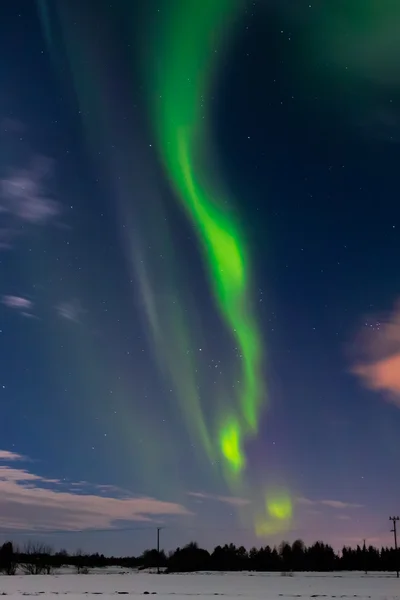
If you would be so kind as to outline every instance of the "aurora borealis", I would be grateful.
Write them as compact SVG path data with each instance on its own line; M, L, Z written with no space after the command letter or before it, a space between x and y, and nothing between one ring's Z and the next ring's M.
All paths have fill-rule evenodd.
M154 114L162 156L175 187L198 232L205 251L211 283L220 312L230 330L232 337L236 338L243 365L243 388L239 393L240 419L235 412L231 417L222 416L223 424L218 433L222 452L232 469L239 472L243 467L245 462L241 446L242 431L256 431L263 392L260 368L261 341L258 334L256 322L251 310L248 289L249 269L243 237L233 219L223 207L223 191L205 183L210 170L197 174L206 154L212 155L212 150L200 147L208 137L206 120L208 96L211 92L211 84L207 80L215 69L214 64L222 27L226 32L228 22L232 19L231 13L236 13L240 3L229 0L216 3L210 0L202 3L200 15L198 2L171 2L168 6L172 23L167 26L164 40L155 46L153 62L147 67L150 72L155 72L154 83L149 89L158 91ZM156 59L160 55L165 57L165 63ZM181 28L182 21L188 24L186 28Z
M397 153L400 93L396 54L397 8L383 1L376 19L372 2L331 2L215 0L42 0L6 2L2 6L3 54L12 57L3 68L1 194L0 198L2 389L4 408L0 460L15 461L5 472L19 479L22 492L27 481L38 481L40 492L56 485L52 502L62 501L61 489L73 507L77 495L100 497L96 525L165 527L168 545L181 544L199 538L200 543L278 543L282 538L327 539L335 543L386 536L386 513L397 513L398 484L387 476L397 463L398 379L398 260ZM61 527L38 507L33 509L37 528L69 529L67 517ZM22 456L33 459L36 468L22 467Z
M255 317L252 313L249 289L249 268L244 240L237 225L222 204L223 192L211 182L210 167L204 157L213 153L207 145L211 136L207 131L207 104L212 85L208 80L215 69L215 58L222 35L221 27L226 34L228 24L242 3L230 0L217 3L209 0L201 4L196 1L169 2L167 9L171 16L165 28L164 38L153 49L153 60L146 64L149 71L156 74L150 78L150 98L156 97L154 116L162 156L169 174L181 200L194 223L204 249L211 283L220 313L236 342L242 363L239 394L235 407L235 398L224 398L225 404L218 415L218 396L214 400L217 424L214 428L214 437L218 437L221 452L230 472L240 475L246 465L243 443L246 435L257 432L261 408L265 401L266 392L261 371L261 351L262 345ZM280 504L292 504L288 496L266 499L266 512L278 531L291 518L291 509L279 510ZM207 164L203 174L199 165ZM256 527L256 533L261 532L263 527ZM159 56L165 57L165 61L160 61ZM247 493L251 492L246 485Z

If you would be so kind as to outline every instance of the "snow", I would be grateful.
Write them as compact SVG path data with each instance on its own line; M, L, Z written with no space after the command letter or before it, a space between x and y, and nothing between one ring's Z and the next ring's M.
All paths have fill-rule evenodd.
M39 596L48 600L56 595L69 597L64 600L95 600L91 596L103 596L102 600L113 599L120 595L143 597L146 592L150 595L157 595L157 600L178 600L195 596L198 600L212 596L223 596L223 600L246 598L257 600L290 600L296 598L307 600L323 598L327 600L336 599L400 600L400 582L394 574L376 573L365 575L361 573L296 573L291 576L282 576L278 573L210 573L188 574L157 574L138 572L129 572L119 569L93 572L87 575L78 575L73 572L50 575L21 575L0 577L0 595L11 596L10 600L18 600L25 596Z

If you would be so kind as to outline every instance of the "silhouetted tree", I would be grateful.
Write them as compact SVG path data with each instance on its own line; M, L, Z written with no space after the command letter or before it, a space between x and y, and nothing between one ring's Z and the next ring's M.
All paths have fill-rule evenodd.
M297 571L301 571L305 570L306 564L306 558L305 545L302 540L299 539L292 543L291 552L291 569Z
M321 542L317 542L307 549L307 554L308 562L309 566L312 565L312 570L319 571L325 571L325 572L334 570L336 565L336 556L332 547Z
M13 544L10 541L3 544L0 549L0 571L8 575L15 575L18 565L17 555L14 550Z
M292 549L289 543L283 540L279 547L279 554L281 558L282 570L285 572L291 571L293 568Z
M164 551L162 549L160 552L156 549L152 549L150 550L146 550L139 559L140 568L145 569L143 568L147 568L166 567L167 559Z
M191 542L181 549L179 548L173 553L169 557L167 561L167 571L181 572L200 571L209 568L210 560L210 556L209 552L198 547L197 543Z
M24 572L30 574L50 573L52 569L67 565L75 566L79 573L87 573L91 568L117 565L127 568L153 568L159 566L163 567L169 572L183 572L209 570L224 571L237 571L246 570L291 573L295 571L343 571L347 570L394 571L400 559L400 549L396 552L393 548L357 547L353 548L345 547L337 554L330 545L319 541L307 547L302 540L297 540L290 544L284 541L280 544L278 549L267 546L259 548L252 547L249 552L242 546L237 547L233 543L216 546L210 555L207 550L200 548L196 542L192 542L169 553L168 559L163 551L159 552L154 549L146 550L141 556L113 557L97 553L86 554L79 550L72 555L64 550L54 553L50 547L43 544L30 542L20 551L13 546L12 542L7 542L0 547L0 573L15 574L18 563Z

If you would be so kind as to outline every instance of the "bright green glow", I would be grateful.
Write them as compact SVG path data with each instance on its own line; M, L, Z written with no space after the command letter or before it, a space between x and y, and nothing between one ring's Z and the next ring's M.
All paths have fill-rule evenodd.
M283 531L289 528L293 514L293 506L290 496L285 492L270 491L266 494L265 503L265 515L259 515L256 517L254 522L256 535L260 537L272 535Z
M189 141L183 132L178 132L178 143L180 168L182 172L182 180L180 185L184 184L182 188L186 193L185 199L189 202L189 207L204 236L204 242L207 244L217 285L219 286L219 295L228 303L233 293L240 293L245 283L245 262L242 249L239 244L239 235L234 230L232 225L227 220L223 221L223 215L214 209L200 186L195 183L193 169L190 163L190 153L188 145Z
M220 436L220 442L222 453L229 462L232 468L238 473L245 466L245 458L241 446L241 435L240 428L237 422L232 421L225 427L221 429Z
M250 308L249 272L244 241L238 226L224 208L223 200L218 191L205 180L205 174L199 161L209 154L205 145L205 129L207 125L204 102L213 75L212 71L220 44L220 39L240 6L238 0L172 0L168 4L170 18L163 30L163 35L151 70L156 70L155 81L151 81L151 88L157 90L157 99L154 108L159 147L167 170L180 199L191 218L195 226L204 248L211 281L218 307L237 344L242 360L241 390L239 397L240 416L233 430L230 424L220 431L219 440L222 453L235 471L242 469L244 460L240 446L242 432L253 432L257 430L261 398L263 392L260 373L261 345L255 321Z
M193 168L190 162L189 139L178 130L177 139L178 160L173 163L179 188L184 197L185 202L200 230L202 240L206 246L213 285L222 314L230 326L237 340L244 362L246 384L241 398L243 411L248 426L255 431L257 426L259 385L258 368L260 353L260 343L255 325L245 311L247 303L246 274L243 242L233 223L210 201L200 185L195 182Z
M273 518L279 520L287 520L291 519L292 515L292 503L290 497L283 494L277 497L266 497L266 505L267 513Z

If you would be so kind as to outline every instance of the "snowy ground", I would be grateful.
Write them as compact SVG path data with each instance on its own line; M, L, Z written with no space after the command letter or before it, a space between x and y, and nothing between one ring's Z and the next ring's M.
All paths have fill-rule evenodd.
M177 600L194 596L198 599L213 596L224 596L224 600L239 598L248 598L258 600L282 600L300 598L307 600L315 598L337 599L400 600L400 581L392 574L383 574L339 573L329 574L297 573L290 577L277 574L232 573L174 574L154 574L139 572L118 572L98 572L87 575L77 575L73 572L46 576L35 576L19 575L12 577L0 576L0 595L11 596L10 600L17 600L23 596L53 597L69 595L65 600L95 600L87 597L101 595L105 599L122 595L136 596L155 595L163 599Z

